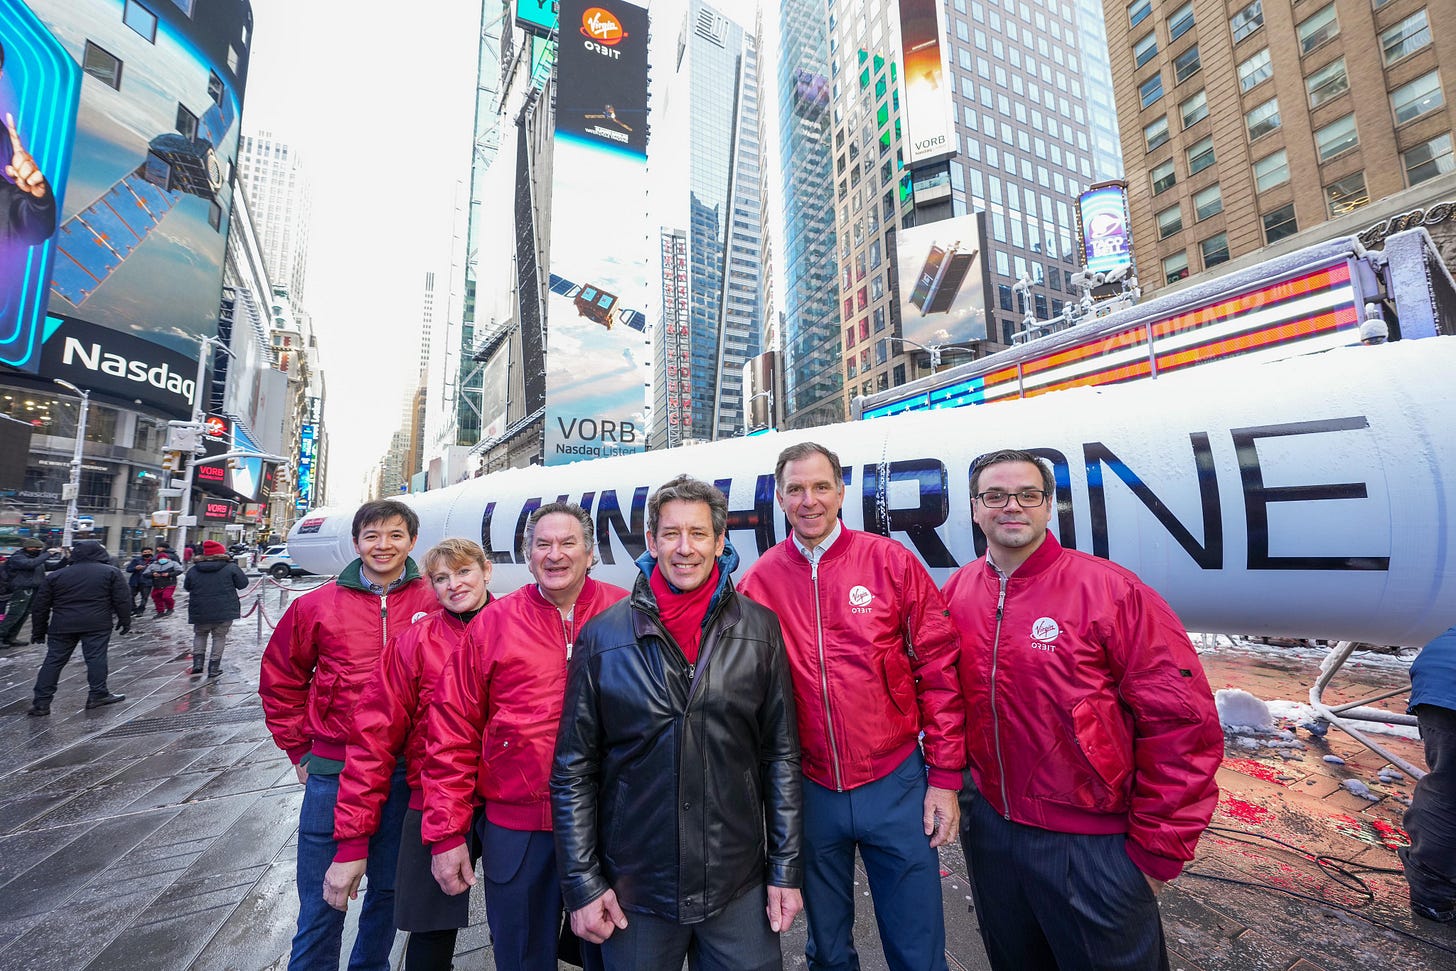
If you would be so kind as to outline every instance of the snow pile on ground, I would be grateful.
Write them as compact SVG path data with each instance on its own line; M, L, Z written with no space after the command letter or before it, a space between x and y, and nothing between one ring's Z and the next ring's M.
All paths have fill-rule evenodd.
M1323 761L1333 765L1345 765L1345 760L1338 756L1330 754L1323 756Z
M1377 802L1382 798L1372 793L1372 792L1366 784L1356 779L1346 779L1341 781L1341 786L1354 795L1363 798L1372 802Z
M1268 705L1248 692L1238 689L1221 689L1216 692L1215 701L1220 721L1225 731L1252 730L1256 732L1273 732L1273 721Z

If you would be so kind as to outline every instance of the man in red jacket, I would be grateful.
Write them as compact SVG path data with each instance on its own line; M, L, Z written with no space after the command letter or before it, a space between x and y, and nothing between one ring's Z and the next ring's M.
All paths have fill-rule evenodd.
M325 875L336 852L333 817L347 744L353 734L354 707L387 639L408 628L416 617L440 609L429 583L422 580L410 555L418 534L418 517L411 508L393 499L362 504L351 525L357 557L334 581L292 602L279 623L263 655L259 689L267 724L277 745L287 753L306 788L300 815L297 874L300 909L289 969L337 969L345 914L327 905L322 895ZM394 938L393 887L401 824L409 800L404 765L394 771L378 830L369 845L368 884L349 968L386 971Z
M980 929L993 969L1070 967L1140 971L1169 967L1155 893L1189 861L1218 799L1214 775L1223 754L1222 734L1208 683L1182 623L1162 598L1130 572L1110 562L1062 547L1048 531L1054 492L1053 472L1030 452L1006 450L978 458L970 478L974 521L986 537L987 555L955 572L944 591L964 648L959 670L968 713L967 752L975 789L963 793L962 832Z
M835 453L808 441L783 450L776 465L776 497L791 526L792 536L760 557L739 585L740 593L774 610L781 622L791 668L802 751L803 784L804 898L809 935L805 954L811 971L850 971L859 967L853 940L855 847L865 863L885 957L892 971L945 971L944 927L937 847L955 840L964 752L964 713L955 670L960 646L939 592L927 571L903 545L886 537L845 528L837 517L844 498L844 474Z
M568 662L581 625L628 594L625 589L591 579L587 573L595 561L592 517L575 503L556 502L543 505L527 520L522 551L535 582L497 600L470 623L463 643L444 667L429 717L423 773L424 809L421 834L433 854L432 869L441 889L452 896L466 892L476 879L466 840L474 825L484 860L487 920L492 935L495 966L503 971L556 971L563 904L552 833L549 776L563 704ZM583 945L588 968L600 967L597 949ZM485 813L477 820L475 810L483 803Z

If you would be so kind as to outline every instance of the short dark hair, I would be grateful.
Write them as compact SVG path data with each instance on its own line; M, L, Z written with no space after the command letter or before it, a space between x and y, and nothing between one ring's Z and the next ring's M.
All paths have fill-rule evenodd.
M1049 498L1055 496L1055 479L1050 465L1044 460L1030 451L1011 449L1003 449L981 454L973 461L970 479L970 492L973 497L979 493L979 481L982 470L997 464L1026 462L1035 465L1040 471L1043 482L1043 488Z
M398 500L387 499L367 502L360 506L354 517L352 527L352 538L356 542L364 528L385 522L396 517L403 519L409 535L412 539L418 536L419 518L413 509Z
M544 504L536 509L528 518L523 534L521 552L523 560L529 561L536 527L540 520L548 515L557 514L567 515L576 519L582 530L585 544L592 552L592 566L597 562L594 525L591 516L581 505L570 502L557 501Z
M820 454L827 459L831 466L836 486L843 486L844 481L842 465L836 453L824 446L814 442L807 441L792 445L782 450L778 457L775 469L775 486L782 488L783 469L791 462L800 461Z
M648 500L647 510L648 520L648 533L655 536L661 508L664 504L671 501L698 502L708 504L715 537L725 536L727 524L727 500L722 491L710 483L682 474L659 487Z

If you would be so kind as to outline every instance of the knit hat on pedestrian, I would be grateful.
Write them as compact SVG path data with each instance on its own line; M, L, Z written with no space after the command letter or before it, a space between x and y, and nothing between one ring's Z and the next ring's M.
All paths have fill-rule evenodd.
M221 543L214 541L204 541L202 545L203 556L226 555L226 549Z
M46 545L40 540L32 537L24 539L21 545L26 549L43 549Z

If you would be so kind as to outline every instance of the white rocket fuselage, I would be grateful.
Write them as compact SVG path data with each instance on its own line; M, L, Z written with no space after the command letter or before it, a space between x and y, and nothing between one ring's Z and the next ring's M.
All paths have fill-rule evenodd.
M542 503L562 498L580 503L594 515L600 559L593 575L630 587L644 543L646 499L658 485L683 472L717 483L729 499L731 540L746 566L789 533L774 498L773 469L779 450L795 441L816 440L837 452L845 467L844 523L888 533L917 553L939 583L980 554L984 541L971 526L969 476L974 457L1001 448L1030 448L1053 462L1059 488L1051 527L1064 545L1106 557L1134 571L1166 597L1190 629L1419 646L1456 622L1456 336L1349 347L1271 363L1221 362L1153 380L1065 391L1021 401L911 414L566 465L507 470L436 491L402 497L422 518L417 557L444 536L481 540L496 563L492 589L501 594L531 581L519 552L526 517ZM287 541L294 560L315 573L334 574L353 558L350 509L315 509L296 524Z

